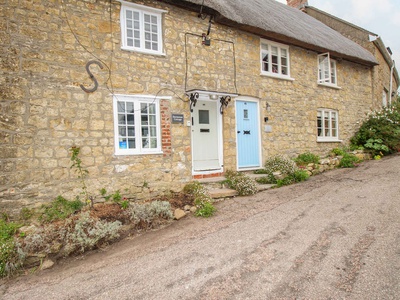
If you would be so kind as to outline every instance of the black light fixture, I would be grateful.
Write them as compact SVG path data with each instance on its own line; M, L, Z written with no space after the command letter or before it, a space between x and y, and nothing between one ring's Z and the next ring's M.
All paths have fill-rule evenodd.
M190 112L193 112L193 107L195 107L198 99L199 97L199 93L197 92L193 93L192 92L189 96L190 102Z
M227 96L221 96L220 99L220 104L221 104L220 108L220 112L222 115L225 109L228 105L231 100L231 98L228 94Z

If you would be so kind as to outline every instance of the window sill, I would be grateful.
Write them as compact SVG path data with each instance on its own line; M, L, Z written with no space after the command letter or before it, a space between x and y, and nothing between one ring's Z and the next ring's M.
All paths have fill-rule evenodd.
M157 56L161 56L165 57L167 55L163 52L159 52L149 51L137 49L126 47L122 46L124 47L121 47L121 50L131 52L139 53L144 54Z
M278 79L290 81L294 81L295 79L288 76L278 75L280 74L267 73L261 72L261 76L273 78Z
M124 152L124 153L119 152L115 152L114 155L117 156L132 156L149 155L159 155L164 153L161 151L157 151L155 152L149 152L133 153L128 153Z
M336 85L332 84L324 83L319 83L318 81L318 86L320 86L334 89L341 90L342 88Z
M317 138L317 142L320 143L341 143L342 141L342 140L331 138L332 139L328 138Z

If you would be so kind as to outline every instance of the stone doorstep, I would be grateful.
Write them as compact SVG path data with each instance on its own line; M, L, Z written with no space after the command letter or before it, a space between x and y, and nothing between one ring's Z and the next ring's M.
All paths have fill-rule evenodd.
M222 176L220 177L204 178L196 180L208 188L211 198L216 199L228 198L237 196L237 192L235 190L224 187L222 183L226 178ZM257 184L258 192L265 191L275 186L272 184ZM264 177L266 174L259 174L247 173L248 176L254 179Z
M209 193L212 199L217 199L233 197L237 196L237 191L232 189L224 188L220 188L218 189L211 189L210 188Z

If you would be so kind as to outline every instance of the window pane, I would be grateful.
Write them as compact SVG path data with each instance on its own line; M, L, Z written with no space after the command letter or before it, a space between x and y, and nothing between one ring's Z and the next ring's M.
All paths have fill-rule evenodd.
M134 38L136 39L140 39L140 31L135 30L134 33Z
M148 124L152 125L156 125L156 116L154 115L150 115L149 118L150 123Z
M151 143L150 148L157 148L157 139L153 138L151 138Z
M129 128L128 126L128 136L133 137L135 136L135 127L130 126Z
M133 113L134 111L134 103L132 102L126 102L126 109L128 113Z
M150 15L146 14L144 14L144 21L148 23L150 22Z
M147 126L143 126L145 127L142 127L142 137L147 137L149 134L149 128Z
M139 30L140 29L140 25L139 21L135 21L134 24L134 28L135 30Z
M317 124L318 136L323 136L323 130L322 126L323 122L322 124L321 112L319 110L317 113Z
M143 114L147 114L148 109L148 105L145 103L141 103L141 113Z
M127 140L125 139L121 139L120 137L119 142L119 149L127 149L128 145L127 144Z
M140 48L140 40L135 39L135 47Z
M124 126L119 126L119 136L126 136L126 127Z
M129 150L130 149L135 149L136 147L136 143L135 139L128 139Z
M126 116L127 120L127 124L135 125L134 124L134 116L133 114L129 114Z
M126 123L126 116L123 114L119 114L118 117L118 124L123 125L127 124Z
M128 10L126 10L126 18L128 19L132 19L133 17L132 11Z
M151 22L153 23L157 23L157 17L155 16L151 16Z
M263 50L262 55L262 69L263 71L267 71L268 73L269 69L269 56L268 52L264 52Z
M133 14L133 19L137 21L141 20L140 19L140 15L139 12L135 11Z
M157 25L152 25L152 33L157 33Z
M324 115L324 124L325 132L325 136L328 137L330 136L330 123L329 112L325 112Z
M158 44L157 43L153 43L152 46L152 50L153 50L157 51L158 49Z
M155 114L156 112L156 108L155 104L149 104L148 109L149 107L149 113L151 114Z
M130 21L129 18L126 23L127 28L132 28L133 27L133 23L131 19Z
M143 138L142 141L142 148L149 148L149 139L147 138Z
M150 136L152 137L156 137L157 135L157 131L156 127L151 127L150 130Z
M209 111L207 110L199 110L199 124L209 124Z
M118 112L125 112L125 102L119 101L117 102Z
M127 37L129 38L133 38L133 31L130 29L128 29L127 32Z

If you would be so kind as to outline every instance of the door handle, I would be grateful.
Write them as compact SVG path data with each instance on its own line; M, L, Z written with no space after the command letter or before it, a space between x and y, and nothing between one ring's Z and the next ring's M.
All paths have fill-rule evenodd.
M241 131L237 131L238 135Z

